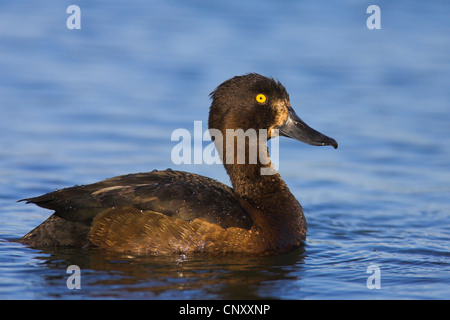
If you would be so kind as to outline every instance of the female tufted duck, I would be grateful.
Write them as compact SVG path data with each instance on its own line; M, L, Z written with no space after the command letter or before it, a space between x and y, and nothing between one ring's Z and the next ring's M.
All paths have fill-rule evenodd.
M277 134L295 139L313 145L330 145L337 149L337 142L307 126L295 113L290 104L288 93L281 83L255 73L234 77L219 85L211 94L212 102L209 115L209 128L219 130L223 135L214 141L218 152L222 158L233 188L207 177L185 172L169 170L119 176L92 184L62 189L37 197L20 200L53 210L54 214L22 238L21 242L34 247L63 246L83 247L94 246L117 252L128 252L138 254L198 253L219 254L225 253L263 255L285 253L301 245L306 235L307 227L301 206L271 164L265 143L244 138L242 147L236 145L238 138L227 139L226 129L256 130L258 136L266 133L266 140ZM261 151L255 162L248 161L251 148L255 144ZM239 150L244 150L246 162L237 161ZM263 168L272 170L271 174L261 174ZM231 142L234 148L226 149Z

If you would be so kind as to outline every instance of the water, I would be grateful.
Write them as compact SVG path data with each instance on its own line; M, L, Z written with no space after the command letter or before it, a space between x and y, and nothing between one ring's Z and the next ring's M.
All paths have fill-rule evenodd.
M54 0L39 4L34 1L0 3L0 281L0 298L5 299L261 299L449 299L450 287L450 144L450 87L450 5L447 1L417 2L381 2L381 30L367 30L366 23L368 2L360 1L285 1L256 1L196 2L78 1L82 14L82 30L66 29L66 9L71 3ZM202 174L230 184L224 170L219 165L173 165L170 158L172 130L179 128L193 129L193 120L206 122L209 103L208 94L223 80L251 71L279 78L289 91L293 107L308 124L339 141L339 149L313 147L283 138L280 142L280 173L304 207L310 229L304 247L286 255L262 258L138 257L110 255L98 250L70 250L46 251L30 249L14 241L52 214L48 211L15 200L78 184L85 184L126 173L171 168ZM66 285L68 265L81 267L82 290L68 290ZM381 269L381 289L367 289L367 268L375 264Z

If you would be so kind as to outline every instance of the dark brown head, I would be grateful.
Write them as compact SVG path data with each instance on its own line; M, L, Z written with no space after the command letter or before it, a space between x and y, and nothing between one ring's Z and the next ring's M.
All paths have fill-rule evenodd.
M268 78L255 73L240 76L236 76L226 81L220 85L211 93L212 103L209 115L209 129L219 129L225 136L225 129L242 129L245 131L249 129L267 129L268 139L275 134L274 129L278 129L280 135L292 138L313 145L323 146L330 145L337 149L338 144L335 140L324 135L311 128L298 117L291 106L288 93L282 84L272 78Z

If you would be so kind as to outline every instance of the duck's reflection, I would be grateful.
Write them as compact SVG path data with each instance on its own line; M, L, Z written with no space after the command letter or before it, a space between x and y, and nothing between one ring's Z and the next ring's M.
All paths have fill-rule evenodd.
M305 255L303 246L288 254L269 257L249 257L223 256L219 257L203 256L135 256L113 253L100 249L60 249L56 251L44 250L36 257L44 262L50 274L45 279L50 287L61 285L61 298L70 291L66 286L66 279L71 275L66 273L67 268L72 265L79 266L82 286L76 294L85 299L96 298L151 299L268 299L280 296L280 286L281 280L290 280L295 281L301 279L301 269ZM61 276L55 278L55 270L60 271Z

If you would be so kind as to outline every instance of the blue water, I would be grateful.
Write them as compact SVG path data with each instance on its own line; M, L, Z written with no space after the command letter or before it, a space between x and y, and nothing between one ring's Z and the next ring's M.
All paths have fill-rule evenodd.
M49 0L44 3L33 1L2 1L0 5L0 299L260 299L449 299L450 293L450 3L446 1L377 1L381 9L381 30L369 30L366 26L368 1L212 1L76 1L81 9L81 30L66 29L68 1ZM249 72L256 72L279 79L289 91L292 104L298 114L314 128L338 140L339 149L313 147L281 137L279 171L304 208L310 229L304 247L286 255L262 258L136 257L110 255L98 250L35 250L13 242L51 215L50 211L15 201L72 185L90 183L121 174L171 168L199 173L230 184L221 165L174 165L171 161L171 132L179 127L193 130L193 120L203 121L206 128L210 92L225 79ZM81 270L81 290L69 290L66 285L68 265L78 265ZM373 265L379 266L381 289L368 289L368 268Z

